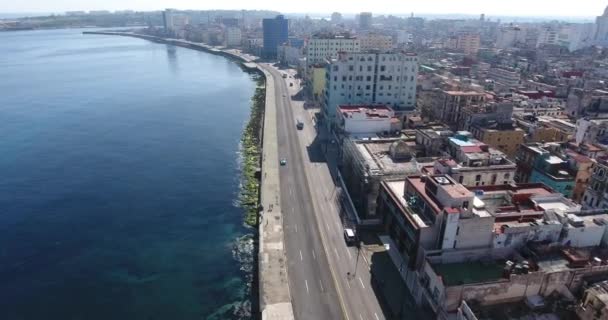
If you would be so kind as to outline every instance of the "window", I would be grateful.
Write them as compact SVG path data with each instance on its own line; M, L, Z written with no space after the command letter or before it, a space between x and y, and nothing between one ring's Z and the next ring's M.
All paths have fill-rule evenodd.
M475 181L480 181L481 179L481 175L476 175Z
M463 182L464 176L460 176L459 179L458 183L459 182L461 185Z
M464 201L462 206L464 210L465 209L468 209L469 205L469 201Z
M371 76L367 76L366 79L367 81L371 81Z
M372 70L372 66L368 66L367 69L368 72L371 72Z
M370 85L366 85L366 90L370 90L371 88L371 86Z
M350 65L349 67L349 71L354 71L354 66Z
M338 71L338 66L336 65L337 66L333 66L333 71Z
M386 72L386 68L384 65L380 67L380 71L384 72L385 70Z
M505 173L504 175L504 179L508 180L509 178L510 180L510 173Z

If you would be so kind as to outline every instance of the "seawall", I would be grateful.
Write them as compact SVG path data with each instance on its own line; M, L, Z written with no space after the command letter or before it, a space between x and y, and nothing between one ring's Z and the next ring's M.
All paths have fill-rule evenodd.
M259 316L264 320L285 320L294 319L293 308L289 288L287 262L284 246L284 239L282 217L280 205L279 164L275 92L274 77L250 57L233 50L221 50L204 44L175 39L164 38L128 32L85 31L83 34L109 35L134 37L159 43L168 44L188 48L226 57L239 63L249 71L258 73L265 78L266 84L265 105L263 118L261 139L262 143L260 196L261 207L258 222L258 262L257 287L254 282L254 288L258 287L259 309Z

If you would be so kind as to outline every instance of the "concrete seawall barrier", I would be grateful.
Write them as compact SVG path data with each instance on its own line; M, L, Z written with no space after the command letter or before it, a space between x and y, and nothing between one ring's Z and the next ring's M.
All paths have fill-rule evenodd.
M284 245L283 220L280 204L279 166L277 127L277 119L274 78L250 57L233 50L223 50L202 44L176 39L172 39L134 33L130 32L89 31L82 34L90 34L134 37L155 42L183 47L223 56L240 63L248 70L256 72L265 77L266 83L266 95L263 123L262 138L261 176L260 201L262 208L260 212L258 230L259 234L258 271L258 289L260 317L264 320L287 320L294 319L293 309L289 287L287 261Z

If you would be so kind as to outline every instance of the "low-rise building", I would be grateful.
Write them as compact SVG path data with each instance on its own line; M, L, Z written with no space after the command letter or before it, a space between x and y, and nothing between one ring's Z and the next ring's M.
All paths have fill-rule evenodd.
M346 105L337 107L336 120L339 132L342 132L360 137L374 135L378 133L386 132L386 133L394 131L393 126L393 122L395 114L393 110L389 107L380 105Z
M479 123L471 126L470 130L474 137L491 146L503 152L508 156L512 158L514 157L520 144L524 143L525 132L522 129L515 127L510 123L499 124L499 123Z
M359 40L360 46L361 51L374 50L378 50L385 51L393 49L393 40L392 36L373 33L366 34L360 35L356 38Z
M608 320L608 281L605 280L594 284L585 289L581 302L576 309L577 316L582 320Z
M430 101L430 108L433 112L435 118L457 129L459 124L463 123L465 115L463 111L471 106L478 105L482 105L488 97L487 93L475 91L456 91L434 90L430 93L433 97Z
M468 187L503 184L509 184L514 182L516 168L516 164L507 159L504 153L489 146L475 139L471 138L469 132L458 132L455 136L448 138L448 142L446 150L452 159L441 159L435 162L434 169L435 173L447 174L460 183Z
M521 79L519 71L511 69L499 68L491 68L487 76L495 82L495 90L501 92L507 91L510 89L516 88L520 86Z
M568 162L546 149L542 145L535 143L521 144L515 157L518 168L516 181L523 182L541 182L568 197L571 197L575 184L574 176Z

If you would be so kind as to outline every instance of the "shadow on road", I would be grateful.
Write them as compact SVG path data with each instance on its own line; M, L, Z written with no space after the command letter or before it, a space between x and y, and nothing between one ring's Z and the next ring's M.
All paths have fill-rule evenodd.
M434 319L433 315L427 311L419 309L416 305L414 300L401 278L398 271L392 262L387 252L376 252L372 255L371 264L372 286L375 294L379 301L385 316L388 319L396 319L400 320L411 319Z
M315 138L312 143L308 146L307 147L307 152L310 162L315 163L326 163L325 155L323 153L325 149L324 142L322 138L317 135L316 134Z

